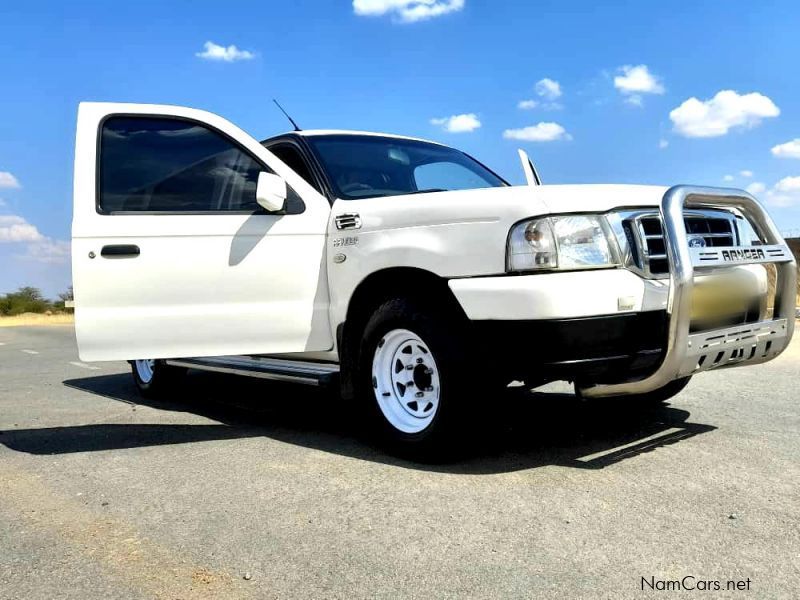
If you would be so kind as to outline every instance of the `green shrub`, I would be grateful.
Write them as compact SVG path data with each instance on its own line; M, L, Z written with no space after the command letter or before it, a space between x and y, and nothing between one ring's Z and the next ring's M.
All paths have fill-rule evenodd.
M25 313L43 313L54 308L52 303L45 299L39 289L29 286L21 287L18 291L10 293L0 297L0 315L7 316L13 316Z

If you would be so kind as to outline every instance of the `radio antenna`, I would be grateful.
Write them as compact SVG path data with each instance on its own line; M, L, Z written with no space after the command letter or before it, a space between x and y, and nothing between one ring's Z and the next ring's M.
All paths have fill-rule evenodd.
M302 131L301 129L288 113L284 109L276 99L272 99L275 104L286 117L290 122L294 128L294 131Z

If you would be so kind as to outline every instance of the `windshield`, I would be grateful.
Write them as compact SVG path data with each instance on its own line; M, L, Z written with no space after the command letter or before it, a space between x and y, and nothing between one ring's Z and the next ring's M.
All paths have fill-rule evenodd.
M354 199L444 191L507 186L506 182L469 156L457 150L431 143L387 137L358 135L326 135L322 136L309 136L305 139L312 146L326 173L336 196L342 199Z

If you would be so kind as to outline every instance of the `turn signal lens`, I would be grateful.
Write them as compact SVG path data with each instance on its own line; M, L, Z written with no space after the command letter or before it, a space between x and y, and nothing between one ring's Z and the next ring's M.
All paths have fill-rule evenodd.
M510 271L520 271L538 269L554 269L558 267L558 260L555 241L552 228L548 219L539 219L519 224L513 229L509 240L508 267Z

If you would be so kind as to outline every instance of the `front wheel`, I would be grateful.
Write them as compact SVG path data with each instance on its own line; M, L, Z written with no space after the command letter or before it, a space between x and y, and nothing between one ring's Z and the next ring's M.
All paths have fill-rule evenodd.
M358 358L357 395L370 417L369 421L377 430L381 438L396 450L421 458L437 458L455 450L466 426L471 394L464 382L470 376L465 367L465 347L462 324L447 316L446 312L405 299L394 299L383 304L374 313L366 326Z
M131 361L132 373L137 389L142 396L148 398L156 398L161 397L175 388L178 383L186 373L186 369L167 365L166 361L147 359Z

